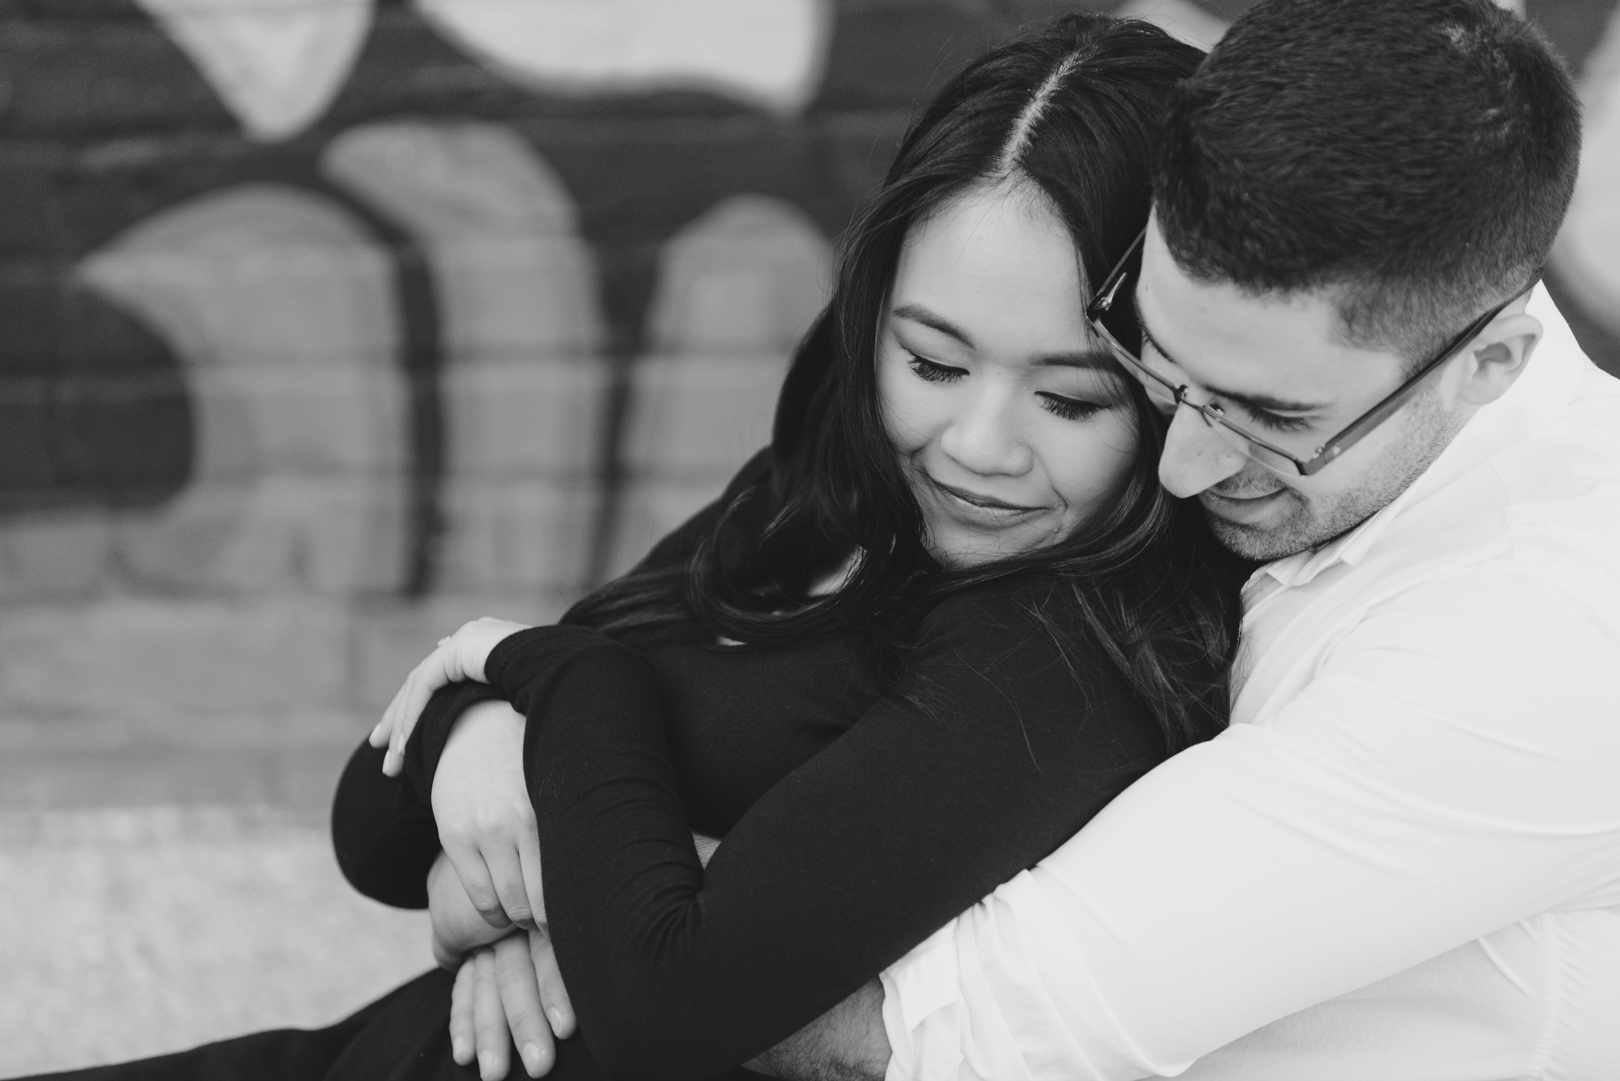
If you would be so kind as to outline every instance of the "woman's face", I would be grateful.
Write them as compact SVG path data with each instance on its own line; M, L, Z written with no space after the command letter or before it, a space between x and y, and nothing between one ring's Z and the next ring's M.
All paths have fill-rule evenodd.
M1020 554L1061 541L1118 497L1140 445L1136 417L1124 380L1084 323L1082 269L1067 230L1038 193L1000 188L966 192L912 229L903 246L887 309L878 332L877 372L885 426L924 515L930 549L943 566L959 568Z

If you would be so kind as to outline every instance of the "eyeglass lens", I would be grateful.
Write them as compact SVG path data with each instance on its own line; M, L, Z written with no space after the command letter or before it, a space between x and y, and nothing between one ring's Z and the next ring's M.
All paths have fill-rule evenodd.
M1183 405L1196 411L1208 426L1231 446L1242 451L1267 468L1289 476L1297 475L1299 471L1293 460L1252 441L1249 437L1219 420L1219 408L1206 406L1182 398L1176 372L1166 361L1143 349L1142 337L1134 316L1134 292L1140 261L1139 252L1126 266L1110 308L1097 313L1097 321L1108 333L1110 349L1147 390L1151 399L1168 415Z

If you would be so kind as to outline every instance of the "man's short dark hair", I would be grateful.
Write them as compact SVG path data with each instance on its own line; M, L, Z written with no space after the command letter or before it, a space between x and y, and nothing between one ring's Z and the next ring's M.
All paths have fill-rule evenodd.
M1155 167L1155 205L1161 230L1178 265L1198 281L1228 282L1254 292L1334 291L1348 341L1366 347L1390 348L1416 362L1488 308L1522 290L1549 253L1573 191L1580 150L1580 105L1564 67L1530 25L1487 0L1264 0L1239 19L1179 94L1166 123Z

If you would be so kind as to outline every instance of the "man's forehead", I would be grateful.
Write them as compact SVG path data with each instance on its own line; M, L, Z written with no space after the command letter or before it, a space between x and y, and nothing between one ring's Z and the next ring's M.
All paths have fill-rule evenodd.
M1265 399L1294 406L1327 405L1386 377L1380 356L1347 344L1339 332L1337 305L1321 294L1256 293L1227 282L1199 282L1177 265L1154 225L1148 230L1136 298L1144 336L1201 388L1236 398ZM1387 367L1398 370L1400 359L1389 355Z

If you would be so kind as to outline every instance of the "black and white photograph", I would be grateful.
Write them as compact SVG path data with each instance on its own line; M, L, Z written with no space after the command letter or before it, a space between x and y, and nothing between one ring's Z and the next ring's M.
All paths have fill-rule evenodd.
M1620 0L0 0L0 1078L68 1081L1620 1081Z

